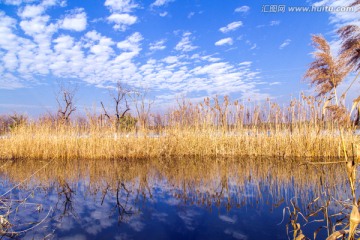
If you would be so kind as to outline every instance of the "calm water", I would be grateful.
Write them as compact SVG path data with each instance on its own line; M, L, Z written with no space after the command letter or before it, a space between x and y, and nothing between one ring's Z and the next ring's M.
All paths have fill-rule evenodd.
M305 216L320 209L328 198L346 200L348 195L342 166L329 165L325 166L299 165L299 160L255 159L184 159L156 160L124 162L99 160L95 161L5 161L1 163L0 176L2 207L1 214L8 214L8 232L13 231L20 233L14 238L29 239L188 239L287 239L287 225L290 238L292 238L289 210L293 211L294 207ZM326 222L307 223L298 215L304 234L312 238L315 230L322 226L326 226ZM342 207L335 204L328 207L329 212L336 213ZM313 216L308 220L324 220L324 214L320 210L317 216ZM321 229L317 239L324 239L327 235L326 229ZM317 201L309 205L317 196L321 197Z

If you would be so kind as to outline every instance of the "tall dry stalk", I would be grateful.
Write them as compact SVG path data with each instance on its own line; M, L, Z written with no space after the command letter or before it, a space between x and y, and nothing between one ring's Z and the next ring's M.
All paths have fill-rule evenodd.
M358 208L358 202L355 195L356 173L356 162L354 156L351 160L348 156L344 135L344 128L350 120L352 109L349 113L345 105L346 94L356 80L360 73L360 71L355 78L341 96L341 99L339 99L337 88L351 70L359 71L360 67L360 27L353 25L348 25L338 30L339 34L343 41L340 53L337 57L332 56L330 46L322 36L313 36L312 40L317 51L314 53L315 61L311 63L310 67L304 77L310 79L311 83L316 85L319 96L326 96L326 107L331 113L333 118L337 121L341 139L342 150L344 154L346 165L346 170L351 190L352 198L352 210L350 216L350 222L348 234L350 240L354 239L355 234L360 221L360 216ZM344 235L348 231L340 232L338 231L328 237L328 239L334 239L340 234ZM355 98L353 108L358 104L359 100ZM360 1L356 1L353 5L358 5ZM353 148L354 143L351 144Z
M340 52L341 56L346 60L347 65L357 73L355 77L349 86L344 93L344 97L355 82L356 82L360 75L360 27L354 24L350 24L343 27L338 30L338 34L339 34L342 41ZM359 121L360 111L359 106L360 96L353 101L353 109L357 108L357 119L354 124L359 125ZM354 7L358 7L357 12L360 12L360 1L356 0L351 6Z
M327 96L327 101L331 102L327 108L331 112L334 119L338 122L342 146L342 151L344 152L345 160L348 161L343 131L344 126L347 122L347 111L343 101L340 101L338 95L337 88L343 81L348 74L351 68L348 65L347 59L342 55L336 57L332 55L330 45L322 35L315 35L312 37L313 45L316 50L313 54L315 59L310 66L304 77L310 80L311 84L315 85L319 96Z
M154 102L153 100L147 100L148 90L146 89L142 91L132 91L130 95L130 97L134 105L138 121L142 130L146 130L146 128L149 123L150 111L152 106Z
M360 27L356 25L352 24L343 27L338 30L338 32L342 40L342 44L340 53L344 58L348 66L356 72L358 72L356 76L344 94L348 93L347 92L360 75ZM356 201L355 191L352 189L353 197L353 208L350 217L350 228L349 239L354 239L355 232L360 222L360 216L358 208L358 201ZM347 163L347 170L350 182L353 189L356 180L356 164L354 159L350 162L349 160ZM358 107L360 99L360 95L357 99L354 99L352 108L357 107L358 109L358 113L357 117L359 118L359 114L360 112ZM351 6L354 7L358 7L360 4L360 0L355 0ZM356 11L359 12L360 8Z

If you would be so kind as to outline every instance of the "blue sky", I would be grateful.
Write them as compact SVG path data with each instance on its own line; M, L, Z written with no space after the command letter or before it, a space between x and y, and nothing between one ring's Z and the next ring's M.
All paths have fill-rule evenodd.
M265 0L161 0L141 1L119 0L91 1L55 0L1 0L0 8L0 113L24 112L32 115L56 110L55 94L58 82L70 82L78 88L76 99L79 110L99 105L100 101L111 103L108 88L119 81L132 90L148 89L150 98L155 100L154 107L160 109L171 105L177 96L185 96L196 101L208 96L218 95L229 95L233 99L251 99L259 102L269 97L277 101L286 103L291 97L297 97L300 91L309 89L308 85L302 81L302 77L312 59L311 34L323 34L337 48L338 44L335 31L339 26L351 22L359 24L358 12L290 12L288 8L294 6L347 6L353 1L345 0L336 1L330 0L317 1ZM285 5L285 12L263 12L264 5Z

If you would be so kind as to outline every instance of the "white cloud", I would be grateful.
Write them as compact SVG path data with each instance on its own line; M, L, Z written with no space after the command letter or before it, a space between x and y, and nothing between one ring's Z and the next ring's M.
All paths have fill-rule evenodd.
M221 59L215 59L210 56L202 56L199 54L195 54L189 58L185 55L177 56L169 56L159 61L153 59L149 60L139 68L143 81L152 84L152 89L156 90L160 90L164 93L159 97L166 102L173 99L176 93L197 93L203 91L202 95L198 96L199 98L215 94L228 94L236 92L247 97L266 97L266 94L260 94L256 88L258 75L258 72L251 71L251 63L247 62L243 64L233 65L229 63L225 62ZM187 61L191 61L196 66L190 67Z
M286 39L279 47L280 50L284 49L286 47L291 43L291 39Z
M193 72L197 75L201 75L208 74L213 76L228 72L228 71L232 69L232 66L231 66L225 62L221 62L217 63L212 63L212 64L199 67L195 68Z
M270 24L270 26L278 26L280 23L280 21L271 21Z
M17 48L15 53L19 60L19 66L18 71L21 75L22 78L31 78L32 74L35 73L40 75L44 75L49 74L50 69L49 68L50 63L49 59L52 55L51 44L51 40L54 34L58 29L57 24L51 23L49 15L41 15L29 19L23 20L19 24L25 35L27 35L25 38L18 36L17 37L18 48Z
M54 46L54 53L51 59L51 63L49 67L53 73L53 74L57 76L68 75L68 76L72 75L76 76L80 72L82 71L84 60L84 54L81 48L80 44L76 43L74 39L67 35L63 35L53 40Z
M23 7L19 8L17 12L19 17L23 18L33 18L41 15L45 12L47 8L58 5L62 7L66 5L65 0L59 1L61 0L43 0L37 5L26 5ZM24 1L7 1L5 2L10 2L9 4L15 5L26 4L33 2L38 2L36 1L30 0L26 0Z
M20 22L20 26L24 31L26 34L32 36L32 35L42 33L46 31L48 29L46 28L54 25L47 25L47 24L49 20L49 16L37 16L29 20L24 20ZM54 32L57 29L53 29ZM49 30L51 30L50 27Z
M277 85L281 85L281 82L270 82L269 84L270 86Z
M10 52L10 51L5 54L4 55L2 59L3 60L5 69L9 70L10 71L15 71L18 66L18 60L16 54L14 52Z
M105 37L101 37L98 42L90 47L90 52L95 55L100 56L102 56L103 57L98 59L101 59L108 60L113 53L114 51L111 46L114 44L114 43L111 38Z
M162 52L157 60L155 54L144 63L138 59L142 50L143 36L138 32L128 35L116 34L120 39L113 39L95 30L84 32L79 38L79 33L58 30L64 26L68 29L78 30L85 29L86 24L80 25L64 23L64 19L78 19L77 16L81 11L65 15L63 20L52 19L43 12L24 13L25 8L18 12L24 14L24 18L17 20L8 16L0 10L0 88L19 88L33 85L35 80L41 82L43 78L77 79L96 86L108 86L121 78L125 83L132 87L140 87L150 83L155 91L159 91L159 97L165 101L179 93L187 92L199 94L195 97L201 97L217 93L226 94L237 92L244 96L258 94L257 84L258 72L251 70L251 64L245 65L227 62L216 54L212 55L205 55L200 51L193 51L199 47L193 45L194 37L190 32L183 32L175 48L178 52L172 52L169 56ZM134 23L137 19L131 12L137 5L130 1L105 1L110 8L111 16L108 20L125 27ZM166 39L161 39L149 44L150 51L162 50L166 48ZM125 21L120 15L136 18L132 21ZM233 39L229 39L221 44L231 44ZM46 4L51 6L52 0L48 0ZM122 3L121 7L114 3ZM141 60L147 55L143 54Z
M251 61L245 61L240 63L239 62L239 66L243 66L250 67L252 63Z
M237 29L243 25L244 24L240 21L236 21L236 22L229 23L226 27L223 27L218 30L222 32L225 33L236 30Z
M242 6L237 8L233 11L238 12L244 12L245 13L249 11L250 9L250 7L248 6Z
M4 2L5 4L18 6L22 4L23 3L30 3L35 1L33 0L4 0Z
M45 7L49 7L59 5L61 7L65 7L67 5L66 0L43 0L41 3L41 5Z
M163 60L165 63L172 64L176 63L179 59L177 58L179 57L173 56L169 56L163 59Z
M140 49L138 44L143 40L143 39L142 35L138 32L135 32L135 33L131 35L125 40L118 43L117 46L120 49L126 51L139 51Z
M63 29L77 31L82 31L86 29L87 22L87 18L86 14L83 9L76 9L70 14L65 17L61 22L60 28L61 27Z
M18 10L18 14L21 18L20 26L24 31L28 35L34 37L34 40L39 43L41 40L44 45L46 40L50 44L50 39L52 35L58 30L58 23L50 23L50 16L44 14L47 8L51 6L57 5L62 3L54 0L44 0L38 6L32 5L28 5Z
M85 37L93 41L97 41L101 39L101 34L100 34L94 30L93 31L87 32L85 35Z
M22 0L5 0L4 3L10 5L16 5L17 6L21 4L22 2Z
M320 9L324 7L331 8L339 8L344 11L328 11L329 15L329 23L333 28L332 34L330 34L333 39L330 43L331 49L333 54L337 54L340 50L341 46L341 40L336 32L340 28L346 25L355 25L360 27L360 20L359 15L360 9L360 5L355 6L351 9L345 9L355 2L353 0L324 0L313 3L313 6Z
M127 37L127 39L118 43L117 46L120 49L124 51L124 52L118 55L114 60L114 66L118 66L124 68L122 74L127 74L126 78L128 78L132 76L132 75L136 75L137 67L133 64L132 60L137 56L138 56L141 50L141 42L143 38L141 34L137 32L135 32L135 33ZM116 68L115 70L114 68L115 72L117 72ZM125 66L126 68L123 67Z
M153 7L159 7L167 4L173 1L174 0L157 0L150 5Z
M139 6L131 0L106 0L104 5L107 6L112 14L107 18L108 21L115 24L113 28L116 30L124 31L131 25L135 24L137 21L137 16L129 14L130 13L134 11L134 9L138 8Z
M168 12L165 11L165 12L160 13L159 16L164 17L168 15Z
M189 19L191 19L195 14L195 12L190 12L187 17Z
M128 13L132 12L135 8L138 8L138 5L136 4L131 0L106 0L104 5L110 9L111 11L116 12L124 13Z
M122 31L124 31L126 30L128 26L135 24L137 21L137 17L135 16L130 15L126 13L121 13L123 14L118 13L114 13L108 17L108 21L111 22L115 23L114 28L114 29Z
M12 74L9 73L1 74L1 71L0 74L1 78L0 83L0 89L6 89L11 90L20 88L24 88L25 87L19 80L19 79Z
M150 51L164 50L167 47L164 45L166 41L167 40L163 39L158 41L157 41L153 43L150 43L149 48Z
M345 24L354 24L360 26L360 21L359 14L360 13L355 10L360 10L360 6L356 6L358 7L353 9L355 11L331 11L330 14L330 24L335 24L337 28L338 27ZM355 0L324 0L313 3L315 4L312 5L316 7L321 7L326 6L335 8L338 7L347 7L352 4Z
M45 10L45 8L43 6L39 5L28 5L23 8L23 9L18 12L18 15L22 18L32 18L41 15Z
M0 49L3 49L7 51L15 51L18 45L17 41L17 37L13 32L16 28L17 21L14 19L6 15L5 14L4 12L0 11Z
M274 21L270 21L270 23L268 25L266 24L257 25L256 28L261 28L270 26L271 27L280 25L280 21L276 20L272 20Z
M191 34L190 32L186 32L184 33L183 33L181 41L176 45L175 50L186 52L192 51L198 48L197 46L193 46L190 39Z
M208 55L206 56L199 57L202 59L202 60L210 62L217 62L221 60L220 58L216 58Z
M230 38L224 38L216 42L215 43L216 46L231 45L233 44L233 39L229 37Z

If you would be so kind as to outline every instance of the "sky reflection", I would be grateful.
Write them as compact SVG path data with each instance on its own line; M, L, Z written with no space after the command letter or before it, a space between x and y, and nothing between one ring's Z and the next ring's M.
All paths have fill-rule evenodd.
M29 178L43 163L32 161L12 161L6 169L1 169L0 176L1 194L20 182L27 180L6 196L12 207L18 207L18 211L9 214L9 221L14 225L12 231L20 231L28 228L30 223L43 222L31 230L18 236L25 239L39 238L52 239L136 239L140 238L159 239L287 239L285 226L288 222L288 215L281 225L285 207L289 205L291 198L305 213L307 204L323 190L319 177L326 181L327 188L337 198L346 198L346 192L338 190L345 184L341 174L334 175L320 174L316 168L301 168L296 161L285 162L273 159L221 160L178 159L173 161L167 160L149 160L145 162L103 161L79 161L57 162ZM305 229L310 235L319 225L313 224ZM327 173L337 168L326 166ZM15 201L26 199L21 203ZM304 169L307 174L304 178Z

